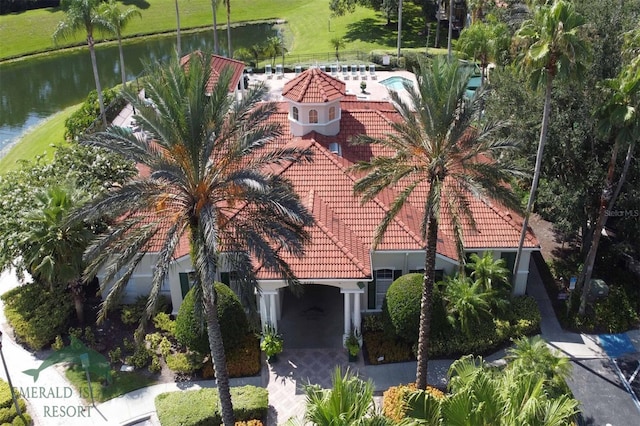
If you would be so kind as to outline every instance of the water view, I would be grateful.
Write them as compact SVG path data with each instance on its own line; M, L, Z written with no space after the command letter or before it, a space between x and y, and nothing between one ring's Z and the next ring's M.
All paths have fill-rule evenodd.
M25 130L64 108L82 102L89 92L95 88L88 49L82 49L65 54L26 60L19 63L0 65L0 150L9 145L19 137ZM166 61L175 50L176 40L175 35L128 44L124 48L125 62L128 80L133 79L142 72L144 62L157 60ZM96 53L102 87L107 88L120 83L120 74L117 45L106 47L97 46ZM234 49L251 46L277 34L277 29L272 24L255 24L232 29L232 41ZM188 52L198 49L213 51L213 31L198 32L181 36L182 52ZM227 45L226 30L220 30L220 46L223 50Z

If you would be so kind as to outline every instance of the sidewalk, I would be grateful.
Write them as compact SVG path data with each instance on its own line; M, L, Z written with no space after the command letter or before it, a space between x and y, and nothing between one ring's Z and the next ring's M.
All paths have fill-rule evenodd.
M541 332L550 345L571 358L574 365L573 378L568 382L575 396L580 402L585 425L634 426L638 424L639 412L610 364L609 359L598 345L595 336L566 332L559 325L536 269L532 268L528 291L537 301L542 315ZM364 365L362 358L356 363L348 363L345 351L338 349L289 349L281 354L277 363L264 365L261 376L243 379L232 379L232 385L249 384L266 387L269 392L270 411L268 417L268 425L282 424L292 417L302 418L305 406L304 384L312 383L330 388L332 372L336 365L355 369L362 377L373 381L377 395L391 386L415 381L416 362L380 365ZM155 416L154 399L159 393L216 386L212 380L194 383L170 383L157 385L138 390L93 407L86 407L76 393L62 399L29 398L29 409L37 425L51 426L64 425L159 425ZM22 373L25 369L36 368L42 361L4 335L3 352L9 368L14 387L34 386L32 378ZM49 368L43 371L37 383L38 387L63 390L71 388L57 368ZM429 362L429 383L446 386L446 374L452 360L434 360ZM15 278L4 272L0 277L0 291L4 292L15 285ZM69 413L75 409L76 416L53 417L54 407L63 407ZM634 330L628 333L636 348L640 350L640 330ZM7 331L3 310L0 314L0 328ZM486 358L491 361L502 357L503 353L499 352ZM375 401L380 402L381 397L377 396ZM5 379L3 370L0 376Z

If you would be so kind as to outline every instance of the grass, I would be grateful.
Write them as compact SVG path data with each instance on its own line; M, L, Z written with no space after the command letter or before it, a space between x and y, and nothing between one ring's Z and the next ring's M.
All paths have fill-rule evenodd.
M232 4L231 17L233 23L269 19L286 19L285 38L291 42L288 48L291 53L304 54L331 51L330 38L343 37L346 43L344 50L394 49L396 41L396 29L394 25L387 27L385 18L371 9L357 7L354 13L340 17L330 18L329 0L234 0ZM72 38L60 41L57 47L51 37L57 25L65 16L59 8L49 8L0 16L0 38L3 47L0 53L0 61L40 52L50 51L63 47L85 44L85 35L81 30ZM129 37L175 31L176 27L174 0L128 0L120 1L122 10L133 5L140 8L142 19L133 19L124 31L124 36ZM180 2L181 29L212 26L211 0L190 0ZM422 24L419 8L410 2L404 5L403 20L403 47L424 47L424 41L418 34ZM226 24L226 11L221 6L217 14L219 24ZM101 39L99 32L95 38Z
M155 384L155 380L145 375L135 372L128 372L112 371L112 384L105 386L102 385L99 379L92 376L91 390L96 402L104 402L135 390ZM77 366L72 366L65 371L66 377L85 400L90 401L90 394L85 371Z
M81 106L81 103L67 108L57 113L39 125L28 131L19 141L16 145L12 147L6 155L0 159L0 170L4 173L18 168L21 161L31 161L41 156L46 161L50 161L53 157L55 149L53 144L62 146L68 143L64 138L65 129L64 125L65 119Z

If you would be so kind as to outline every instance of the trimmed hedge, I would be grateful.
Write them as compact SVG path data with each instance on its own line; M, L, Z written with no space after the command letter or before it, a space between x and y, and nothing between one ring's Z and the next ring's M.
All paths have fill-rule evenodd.
M5 314L9 323L13 329L17 340L25 343L34 350L40 350L55 340L56 336L65 334L67 330L74 311L72 297L65 289L57 287L52 290L47 286L36 283L31 283L14 288L1 297L5 304Z
M193 391L171 392L158 395L155 399L155 406L159 420L162 426L192 426L221 425L222 421L219 409L219 403L218 390L208 388ZM267 389L248 385L239 387L231 387L231 393L236 421L241 422L248 422L252 420L266 421L268 406L268 394Z
M392 283L387 292L383 303L382 312L385 329L400 337L408 342L413 342L418 340L418 331L420 320L420 308L423 278L423 274L417 273L402 275Z
M0 380L0 424L10 424L23 425L25 424L16 412L10 388L7 382ZM17 389L15 394L18 398L18 404L24 417L27 422L27 425L31 425L32 421L30 417L26 412L26 404L23 398L19 396Z
M218 300L218 315L225 351L229 351L239 346L249 331L249 324L243 308L236 294L227 286L221 283L215 283L215 289ZM195 317L194 308L195 294L192 289L188 292L183 301L176 318L175 329L175 335L178 342L199 353L206 354L210 352L206 323L201 329Z

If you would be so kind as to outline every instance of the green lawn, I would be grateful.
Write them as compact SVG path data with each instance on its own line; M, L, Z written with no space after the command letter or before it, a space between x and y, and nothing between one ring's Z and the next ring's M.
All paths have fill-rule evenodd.
M233 0L231 16L233 22L251 21L265 19L283 19L287 21L287 39L293 41L289 49L292 53L301 54L331 51L329 40L334 37L344 37L346 41L345 50L393 49L396 42L395 26L387 27L385 18L370 9L357 7L355 13L335 18L330 18L329 0ZM83 44L85 35L79 32L74 40L62 40L59 46L55 46L51 37L59 21L63 19L64 13L56 7L0 16L0 37L1 42L0 60L12 58L37 52L43 52L66 46ZM125 37L147 34L175 31L176 24L174 0L120 0L122 9L136 4L142 12L142 19L133 19L124 32ZM190 0L179 2L182 29L212 26L211 0ZM405 5L404 19L405 25L404 37L406 47L418 47L423 43L417 35L421 24L418 7L410 3ZM223 25L226 21L226 12L222 6L218 12L218 22Z
M12 147L6 155L0 159L0 169L3 173L18 168L20 160L32 160L39 156L43 156L47 160L52 159L55 148L51 145L63 145L67 143L64 138L65 129L64 124L65 119L82 105L80 104L66 108L51 117L41 124L32 129L25 134L16 145Z
M91 376L91 391L96 402L104 402L135 390L153 385L156 381L149 377L138 372L128 372L112 371L112 383L106 386L102 385L99 378ZM65 370L66 377L84 399L90 401L89 387L86 378L86 372L81 368L73 366Z

